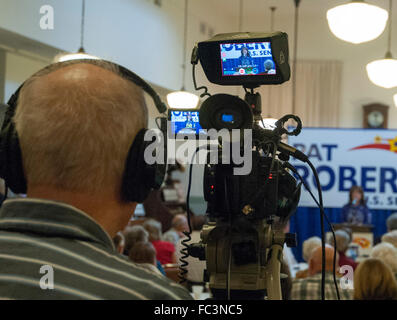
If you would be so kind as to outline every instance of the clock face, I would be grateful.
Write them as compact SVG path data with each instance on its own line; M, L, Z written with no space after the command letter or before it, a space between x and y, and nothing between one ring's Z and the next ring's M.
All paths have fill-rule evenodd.
M375 128L379 127L383 124L384 120L384 117L382 113L378 111L373 111L369 113L367 119L370 126Z

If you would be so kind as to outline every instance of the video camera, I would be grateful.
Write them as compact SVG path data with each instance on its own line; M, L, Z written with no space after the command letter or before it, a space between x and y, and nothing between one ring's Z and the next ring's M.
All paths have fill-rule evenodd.
M284 244L294 246L296 242L294 234L284 234L283 228L296 209L300 196L300 186L289 172L286 165L290 156L305 159L305 155L281 141L283 135L298 135L302 127L300 119L293 115L286 115L276 122L274 130L268 130L261 127L262 121L261 96L253 90L261 85L280 84L290 79L288 44L287 33L277 32L275 33L233 33L216 35L211 39L197 44L192 52L193 80L196 90L205 90L201 97L209 96L202 104L196 120L201 128L191 134L200 135L201 131L206 131L206 138L212 137L210 132L228 131L229 135L218 136L218 149L209 151L205 167L203 187L209 221L201 231L201 243L187 245L190 237L184 241L184 258L189 255L207 261L206 279L215 299L263 299L265 295L270 299L281 299L280 276L280 266ZM242 85L246 93L244 100L236 96L221 94L210 95L206 87L197 87L195 76L195 66L200 62L209 81L221 85ZM230 143L231 147L251 163L251 170L245 174L235 174L242 164L229 154L224 155L225 143ZM183 123L189 116L181 114L179 125L173 126L175 132L185 129ZM284 127L292 119L298 124L293 131L289 131ZM170 110L170 120L176 122L175 111Z

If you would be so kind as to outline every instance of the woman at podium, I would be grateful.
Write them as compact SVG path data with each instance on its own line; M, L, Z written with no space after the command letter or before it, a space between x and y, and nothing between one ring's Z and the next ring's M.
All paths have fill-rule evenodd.
M350 189L349 196L349 203L345 205L342 209L342 222L350 223L351 224L360 225L371 224L371 214L365 202L364 197L364 193L362 188L358 186L354 186Z

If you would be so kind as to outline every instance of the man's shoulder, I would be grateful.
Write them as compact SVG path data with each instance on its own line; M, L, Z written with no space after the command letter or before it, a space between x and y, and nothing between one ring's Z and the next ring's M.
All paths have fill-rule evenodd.
M39 289L31 294L27 281L39 280L41 276L39 270L42 265L52 266L54 270L54 279L57 297L60 299L96 297L100 299L140 299L144 300L161 299L190 299L189 293L183 288L162 275L130 261L125 257L96 243L67 239L32 236L22 234L0 231L0 242L8 241L8 246L0 246L0 252L9 261L0 266L0 272L4 275L9 275L8 280L17 290L29 292L24 295L18 293L20 297L29 299L33 295L45 298L45 292ZM2 292L0 287L0 295L7 296L8 292ZM18 279L10 276L18 273ZM37 269L37 272L31 272Z

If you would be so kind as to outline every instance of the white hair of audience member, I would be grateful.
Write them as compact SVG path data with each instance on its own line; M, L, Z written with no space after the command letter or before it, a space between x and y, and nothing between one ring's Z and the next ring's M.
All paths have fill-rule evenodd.
M387 233L382 236L381 241L384 242L392 244L396 249L397 247L397 230L393 230L393 231Z
M162 240L162 226L160 222L154 219L150 218L143 223L143 227L146 229L149 234L149 241L158 240Z
M319 237L315 236L310 238L309 238L303 242L302 249L303 255L303 259L308 263L313 252L317 247L321 246L321 240Z
M348 233L344 230L336 230L335 233L336 243L336 247L338 252L343 252L343 253L347 250L350 243L350 237ZM327 241L330 245L334 247L334 239L332 234L330 234Z
M397 273L397 250L392 244L384 242L382 242L373 247L371 251L370 257L373 258L377 258L381 260L387 265L390 267L393 272L393 273Z
M14 119L20 142L27 181L32 185L49 185L73 192L86 192L90 193L103 192L106 186L108 191L119 193L128 151L138 131L147 126L147 113L142 90L131 82L121 78L119 82L113 76L97 78L95 87L92 79L95 75L95 71L90 73L87 85L75 86L72 81L61 90L51 83L52 77L57 78L56 72L68 68L68 63L76 69L76 61L70 61L61 69L56 65L47 68L26 81L20 93ZM108 70L122 77L117 67L104 61L96 60L88 64ZM84 73L83 67L79 72Z
M397 212L392 214L387 218L386 223L388 231L389 232L395 230L397 230Z

